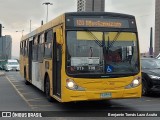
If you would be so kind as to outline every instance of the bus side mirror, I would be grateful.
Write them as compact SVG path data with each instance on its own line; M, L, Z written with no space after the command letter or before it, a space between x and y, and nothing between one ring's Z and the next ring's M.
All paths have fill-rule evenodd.
M56 42L61 45L63 44L63 33L61 28L57 28L59 29L56 29Z

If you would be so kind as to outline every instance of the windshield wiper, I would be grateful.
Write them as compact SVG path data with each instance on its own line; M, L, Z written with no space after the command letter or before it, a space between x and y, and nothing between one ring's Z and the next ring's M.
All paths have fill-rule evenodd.
M106 54L107 50L106 52L105 38L104 33L103 36L102 42L99 40L98 39L91 31L87 30L86 30L94 39L95 43L99 45L99 46L103 48L103 52L104 62L104 72L106 75L106 69L105 71L107 63L106 60ZM109 41L108 39L108 43L109 45Z
M98 39L92 32L87 30L88 33L93 37L95 42L101 47L103 47L103 46L100 40L98 40Z

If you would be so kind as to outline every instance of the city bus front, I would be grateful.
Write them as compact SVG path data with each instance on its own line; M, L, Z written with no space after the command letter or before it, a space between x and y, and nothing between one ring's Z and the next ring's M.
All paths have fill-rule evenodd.
M98 16L80 16L66 17L66 50L65 54L66 58L65 65L65 74L62 81L62 101L65 102L73 101L94 100L114 99L125 98L137 98L141 97L141 76L139 58L138 38L135 20L134 18L120 17L116 17L104 16L100 15Z

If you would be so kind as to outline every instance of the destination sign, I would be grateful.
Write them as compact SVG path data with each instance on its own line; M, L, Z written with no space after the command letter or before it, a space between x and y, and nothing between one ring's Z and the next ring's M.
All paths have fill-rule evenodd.
M129 28L129 21L125 19L119 19L103 18L74 18L74 26L77 27L102 27L117 28Z

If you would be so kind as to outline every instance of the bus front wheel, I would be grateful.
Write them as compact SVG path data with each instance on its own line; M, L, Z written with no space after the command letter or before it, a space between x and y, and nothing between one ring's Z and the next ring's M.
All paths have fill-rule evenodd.
M52 97L50 95L50 83L48 75L46 78L45 87L45 93L48 101L51 102L53 101Z

